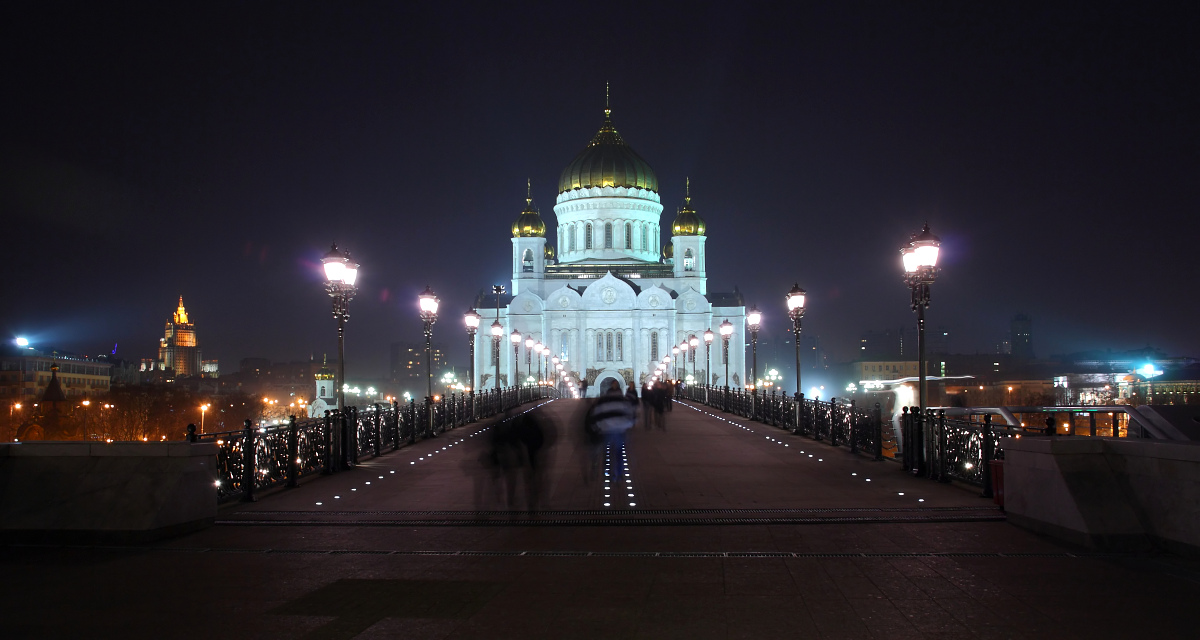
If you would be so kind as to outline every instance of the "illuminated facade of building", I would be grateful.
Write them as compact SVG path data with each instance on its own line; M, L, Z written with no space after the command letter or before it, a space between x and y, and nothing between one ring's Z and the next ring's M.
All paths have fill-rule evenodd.
M199 376L202 372L202 363L201 350L198 343L194 324L190 322L181 297L178 306L171 320L166 323L164 335L160 340L158 360L163 368L174 370L176 377Z
M0 356L0 401L7 399L17 402L23 402L39 398L46 392L52 378L52 367L57 366L57 378L63 394L68 397L100 395L110 392L112 364L80 357L49 356L31 351L27 354L17 354L9 356Z
M689 352L687 375L695 368L697 380L738 387L745 382L745 308L740 294L708 292L706 264L706 224L691 206L690 187L672 225L669 245L660 240L661 205L658 180L652 168L624 141L615 128L608 108L601 129L561 174L554 209L558 223L556 244L547 244L546 227L528 192L524 209L512 225L511 296L480 295L474 306L482 318L475 340L476 388L494 387L498 356L501 384L527 380L532 363L523 339L530 337L548 347L550 355L560 357L570 378L589 383L589 396L615 379L622 388L647 381L665 356L672 356L672 347L693 336L700 339L700 348ZM719 328L727 320L735 327L729 343L728 382ZM710 329L717 335L711 346L711 371L706 371L703 333ZM505 330L498 354L494 352L490 325L497 320ZM509 337L516 330L523 338L516 354Z

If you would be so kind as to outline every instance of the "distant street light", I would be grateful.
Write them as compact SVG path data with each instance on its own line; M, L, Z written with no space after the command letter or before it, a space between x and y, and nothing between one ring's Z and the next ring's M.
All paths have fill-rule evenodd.
M546 377L546 373L543 366L542 357L545 351L545 346L540 342L536 342L534 346L534 350L537 357L537 367L539 371L539 383L544 382Z
M901 248L902 262L905 274L905 282L909 285L911 293L911 308L918 313L918 343L919 407L922 417L927 403L926 390L925 344L925 310L930 304L930 285L935 281L938 274L937 263L940 251L940 238L932 234L927 223L921 233L912 237L907 245Z
M756 356L758 331L760 326L762 315L757 309L756 306L752 306L747 316L747 323L750 330L752 343L752 372L751 381L752 395L757 395L757 361Z
M500 390L500 346L504 331L503 327L497 319L491 326L491 330L493 341L493 351L495 362L495 389Z
M522 340L522 336L519 331L514 329L510 335L510 340L513 346L514 354L514 359L513 363L514 367L513 374L513 380L515 384L519 379L519 350ZM519 384L514 385L519 387Z
M725 365L725 386L724 384L725 395L724 410L728 412L729 381L729 343L734 327L726 318L719 327L720 334L723 342L723 354Z
M806 294L805 290L799 287L797 282L785 297L789 316L793 323L796 365L796 392L798 399L801 394L801 376L800 353L801 322L805 311L805 304Z
M678 363L680 350L680 346L673 346L671 351L672 351L673 360L675 364L674 368L673 377L674 379L678 379Z
M532 370L532 359L533 347L536 341L530 336L525 339L524 343L526 350L527 379L532 379L531 368Z
M697 375L697 351L700 339L696 335L692 334L688 336L688 342L691 352L692 371L693 385L698 380Z
M470 378L470 386L471 392L473 395L477 382L475 363L475 337L480 323L481 317L476 311L470 308L464 316L464 321L469 338L470 364L469 362Z
M345 363L344 334L345 323L349 320L348 305L358 290L355 286L359 265L351 261L349 253L343 253L333 244L331 250L321 259L327 280L326 289L333 301L333 317L338 320L338 363L339 369L337 390L337 407L339 411L344 409Z
M208 403L200 405L200 409L202 414L201 429L200 433L202 434L205 433L204 426L205 416L206 412L210 405ZM109 405L105 405L106 409Z
M423 323L423 329L425 340L425 354L427 373L427 399L432 398L431 340L432 336L432 325L437 321L437 312L440 302L428 284L426 290L418 296L419 300L420 317Z

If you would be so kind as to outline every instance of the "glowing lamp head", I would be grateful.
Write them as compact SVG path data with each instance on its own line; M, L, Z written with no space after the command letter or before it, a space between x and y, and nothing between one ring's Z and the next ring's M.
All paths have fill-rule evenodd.
M723 340L728 340L733 333L734 328L732 323L728 320L724 320L720 326L719 330Z
M560 361L559 357L555 356L550 360L556 365L560 363Z
M464 322L469 332L474 333L479 326L481 318L480 314L479 314L473 310L469 310L464 316Z
M524 343L526 348L528 349L532 349L535 343L535 340L531 337L529 337L525 339Z
M672 349L672 354L677 355L680 353L680 348L677 346L673 346Z
M520 345L521 341L522 341L522 337L519 331L514 330L510 335L510 339L513 345L516 346Z
M431 319L436 318L437 312L439 305L439 300L430 287L427 285L426 290L418 296L420 314L423 319Z
M752 331L757 331L760 325L762 316L761 312L757 310L756 306L752 306L747 315L747 323Z
M688 341L690 347L694 349L699 345L699 339L694 335L690 335Z
M494 321L491 326L491 332L493 337L497 339L503 337L503 327L498 321Z
M712 344L715 334L710 329L706 329L703 335L703 338L706 344Z
M355 285L357 277L359 265L357 263L347 262L343 274L343 281L346 286L352 287Z
M324 271L328 282L333 283L340 283L344 281L347 261L347 256L338 250L335 244L332 245L331 249L322 259Z
M806 291L799 287L797 282L786 296L786 303L789 314L794 316L803 313L805 307L806 295Z
M17 337L15 340L15 344L19 347L28 347L29 343L28 339L24 337Z
M545 351L545 347L542 343L538 342L534 345L534 351L540 355Z
M911 242L916 258L919 267L928 268L933 268L937 266L937 262L940 251L940 239L937 235L932 234L927 223L923 227L922 232L913 238Z

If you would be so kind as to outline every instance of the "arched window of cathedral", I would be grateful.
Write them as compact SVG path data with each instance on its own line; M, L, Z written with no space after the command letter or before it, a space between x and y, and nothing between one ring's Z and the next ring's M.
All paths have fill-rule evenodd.
M686 249L683 260L684 268L685 271L694 271L694 257L693 253L691 249Z
M526 249L522 258L522 272L533 272L534 268L534 260L532 250Z
M605 360L609 361L613 361L613 353L614 341L612 332L608 332L606 335L606 341Z
M632 227L631 223L626 222L625 225L624 241L625 249L633 249L632 242Z
M648 245L649 247L648 238L648 231L649 227L642 223L641 230L641 251L648 251Z
M658 333L656 332L651 332L650 337L650 360L652 364L658 362L659 358Z
M604 249L613 249L613 230L612 223L605 223L604 234Z
M572 253L577 250L577 229L575 224L569 225L569 230L568 234L569 238L569 249Z
M561 337L560 354L560 358L564 361L568 360L569 356L568 339L565 335Z
M589 250L593 248L593 228L591 223L587 223L585 231L585 249Z
M616 337L616 361L623 361L623 332L617 332Z
M603 361L604 345L604 336L603 332L597 332L597 342L595 356L595 361Z

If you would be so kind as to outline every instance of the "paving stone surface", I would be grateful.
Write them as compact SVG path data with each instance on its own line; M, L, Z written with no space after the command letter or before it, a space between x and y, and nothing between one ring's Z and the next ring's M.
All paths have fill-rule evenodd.
M491 422L473 424L363 463L359 468L262 496L257 503L223 507L217 527L153 545L113 547L34 545L0 547L4 637L341 638L656 638L1195 637L1190 611L1200 595L1200 572L1193 561L1165 555L1101 555L1043 538L1010 525L976 490L907 477L897 466L700 407L677 403L661 431L636 427L624 445L629 477L611 468L607 492L602 474L587 477L589 452L582 437L583 401L555 401L535 410L553 430L553 443L533 495L519 473L512 493L480 462L488 450Z

